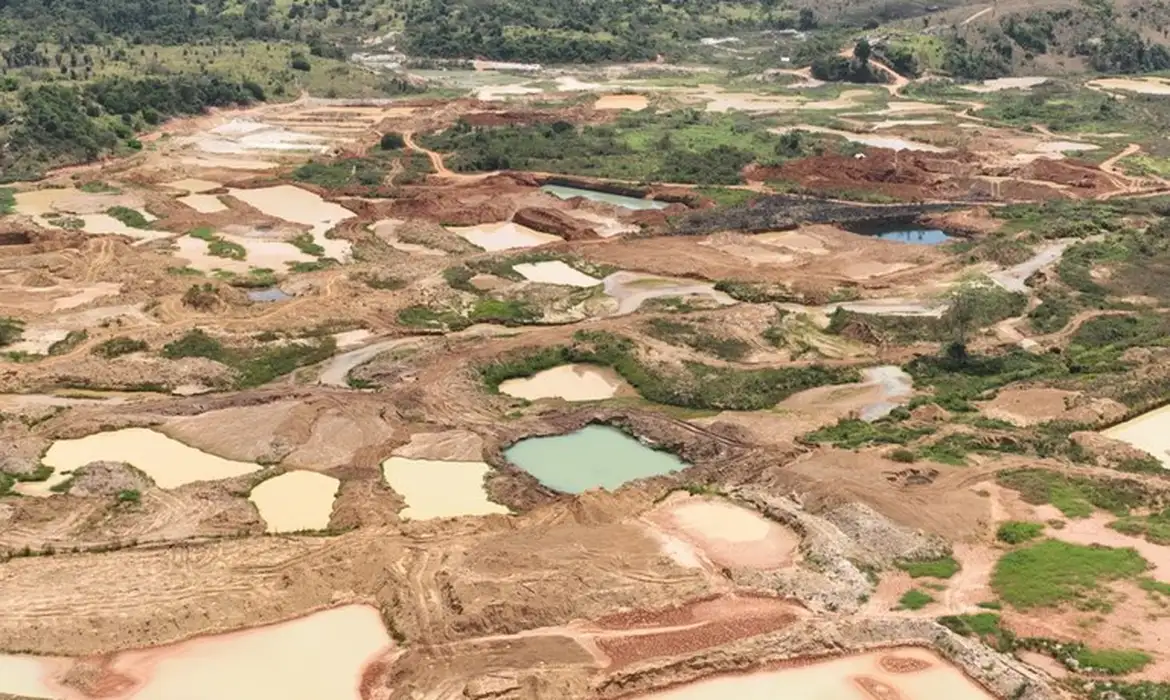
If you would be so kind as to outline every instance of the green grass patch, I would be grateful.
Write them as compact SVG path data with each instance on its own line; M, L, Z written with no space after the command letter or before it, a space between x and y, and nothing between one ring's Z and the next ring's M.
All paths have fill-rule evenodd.
M0 215L5 215L13 212L16 204L15 195L15 190L7 187L0 187Z
M932 596L918 589L911 589L904 594L899 600L899 608L909 610L917 610L921 609L935 600Z
M911 561L898 562L897 566L908 573L913 578L919 578L926 577L944 579L950 578L960 570L959 564L951 555L933 560Z
M149 227L149 222L143 214L137 210L122 206L114 206L106 209L106 214L114 218L127 226L132 228L145 229Z
M320 257L324 255L325 249L315 242L313 235L307 232L302 232L290 238L288 242L297 248L303 253L316 257Z
M382 162L369 158L346 158L326 163L311 160L295 169L292 174L293 179L299 182L311 183L326 188L340 188L353 185L375 187L382 184L387 172Z
M227 365L236 371L236 388L250 388L260 386L304 366L315 364L331 357L336 350L336 340L329 336L318 337L311 342L299 342L268 346L228 348L198 328L162 348L162 356L171 359L187 357L202 357Z
M216 235L212 227L205 226L196 228L188 232L188 236L209 242L216 239Z
M1012 545L1019 544L1035 539L1042 534L1045 526L1039 523L1016 521L1010 521L1001 524L997 530L996 537L999 541Z
M141 495L138 490L130 489L128 490L122 490L117 493L115 499L119 503L126 503L135 504L139 503L141 499Z
M1036 505L1052 504L1068 518L1082 518L1090 516L1096 507L1119 516L1127 516L1131 509L1141 506L1148 498L1141 484L1123 479L1092 479L1067 475L1048 470L1036 469L1022 469L1002 472L997 475L997 482L1002 486L1018 491L1025 502Z
M1146 666L1152 661L1152 657L1147 653L1136 650L1106 649L1095 649L1085 648L1074 656L1082 672L1095 672L1110 675L1123 675L1140 670Z
M1109 524L1109 527L1125 534L1143 538L1152 543L1160 545L1170 545L1170 507L1161 511L1143 516L1132 515L1123 517Z
M221 239L212 240L208 245L208 253L213 256L236 260L244 260L246 257L246 249L241 245Z
M886 419L870 422L849 418L842 418L834 425L819 429L803 436L801 440L808 443L823 444L831 444L842 449L857 449L864 446L886 444L905 445L919 438L934 433L934 427L909 427L891 419Z
M659 318L647 320L643 326L648 335L674 345L684 345L705 354L729 361L739 361L745 358L752 348L749 343L737 338L728 338L711 334L694 324Z
M1101 584L1115 580L1135 577L1148 569L1150 565L1134 550L1072 544L1055 540L1045 540L1007 553L997 564L992 575L992 588L1002 600L1020 609L1057 606L1063 603L1074 603L1093 606L1099 598Z
M1001 625L1001 618L999 614L992 612L946 616L937 619L940 624L963 636L976 637L989 646L1001 652L1007 652L1013 650L1016 645L1016 637L1012 632Z
M84 183L78 189L83 192L94 194L117 194L122 191L118 188L113 186L103 181L98 180Z

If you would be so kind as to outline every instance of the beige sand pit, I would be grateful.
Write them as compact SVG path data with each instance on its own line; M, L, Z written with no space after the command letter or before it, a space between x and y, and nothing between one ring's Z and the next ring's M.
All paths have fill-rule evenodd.
M514 270L528 280L539 283L585 288L595 286L601 283L599 280L575 269L562 261L556 260L531 263L522 263L514 266Z
M753 242L787 249L798 252L815 255L826 255L829 251L822 240L813 235L791 231L774 232L752 235L749 239Z
M166 183L162 186L190 194L197 194L220 188L222 184L214 181L192 178L187 178Z
M213 195L199 194L192 194L190 195L178 198L178 201L200 213L217 213L228 209L217 196Z
M1102 432L1107 437L1127 443L1156 457L1165 468L1170 468L1170 405L1151 411Z
M569 364L556 367L540 372L530 377L508 380L502 383L499 388L500 392L512 396L529 400L537 400L547 398L560 398L567 401L586 401L599 400L613 397L622 383L621 379L610 370L582 365Z
M475 245L490 252L519 248L534 247L561 240L558 236L546 234L510 221L467 227L449 227L449 230Z
M309 226L315 242L323 248L325 257L331 257L342 262L347 261L350 255L351 245L348 241L327 238L325 234L341 222L355 216L353 212L335 203L326 201L316 194L291 185L280 185L272 187L246 190L234 189L229 191L231 195L269 216L273 216L291 222Z
M637 111L645 109L648 105L648 100L644 95L630 94L616 94L612 95L602 95L594 104L594 109L601 110L632 110Z
M774 569L790 565L800 541L796 534L780 524L766 518L757 512L724 500L678 494L668 499L650 518L667 532L688 543L717 565L733 568Z
M246 274L251 268L265 268L280 272L286 271L289 264L300 262L314 262L316 258L302 252L291 244L280 240L257 239L229 234L218 234L223 240L242 246L246 252L244 260L238 260L211 255L208 250L208 241L183 235L175 241L177 248L176 257L182 258L188 261L188 266L203 271L223 270L239 274Z
M489 500L484 485L484 477L492 468L484 462L438 461L392 457L383 463L383 474L387 484L405 499L407 506L398 513L402 519L416 520L509 513L507 508Z
M1109 90L1116 90L1134 92L1141 94L1165 96L1170 94L1170 81L1161 78L1150 77L1141 79L1129 78L1112 78L1100 79L1089 82L1088 85Z
M256 506L270 533L327 529L340 481L335 478L315 472L299 470L289 472L265 481L253 488L249 498Z
M161 488L168 489L199 481L209 481L230 478L259 470L259 464L232 461L200 451L160 433L144 428L127 428L114 431L92 434L83 438L55 441L42 458L42 463L58 471L73 470L95 461L127 462L148 475Z
M360 700L362 675L368 665L392 646L378 610L366 605L347 605L279 624L193 639L167 646L123 652L101 660L85 660L91 675L97 662L114 690L101 696L113 700L253 700L278 697L284 700ZM91 697L61 683L73 664L72 659L0 654L0 692L31 697L78 700ZM118 681L128 682L130 687L120 687Z
M645 700L775 700L872 700L876 698L895 700L995 700L992 696L954 667L931 652L918 648L896 648L776 670L720 677L644 696Z
M978 93L987 93L1013 89L1027 90L1047 82L1049 78L1043 77L1009 77L986 80L977 85L964 85L962 89Z

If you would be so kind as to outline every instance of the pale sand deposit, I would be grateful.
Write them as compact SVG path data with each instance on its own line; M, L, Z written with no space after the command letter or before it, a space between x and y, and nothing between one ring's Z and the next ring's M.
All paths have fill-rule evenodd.
M195 210L201 213L216 213L229 209L215 195L197 194L190 195L178 198L178 201Z
M522 263L514 266L515 271L530 281L541 283L585 288L595 286L601 283L599 280L575 269L562 261L556 260L531 263Z
M407 506L398 514L402 519L419 520L473 515L508 514L508 508L489 500L484 485L484 477L492 469L484 462L449 462L392 457L383 463L383 473L386 483L405 499Z
M327 528L340 482L338 479L315 472L300 470L286 473L265 481L253 488L249 498L256 506L270 533L310 530L322 530Z
M779 670L720 677L644 696L644 700L775 700L870 700L876 698L908 700L994 700L993 696L969 679L960 671L931 652L918 648L898 648L807 664ZM918 661L929 665L921 670L899 673L888 671L881 662L884 657Z
M157 432L143 428L127 428L119 430L93 434L80 439L60 440L53 443L42 458L42 463L58 471L73 470L95 461L108 461L129 463L148 475L160 488L168 489L199 481L209 481L230 478L259 470L258 464L228 460L198 450Z
M540 372L530 377L507 380L499 386L500 393L532 401L547 398L559 398L569 401L585 401L600 400L613 397L623 381L611 370L583 365L570 364L556 367Z
M166 183L162 186L172 189L191 194L195 194L207 192L222 187L222 184L214 181L192 178L187 178Z
M616 94L612 95L602 95L594 104L594 109L601 110L632 110L636 111L645 109L648 105L648 100L644 95L630 94Z
M1154 77L1140 79L1128 78L1109 78L1090 81L1088 85L1109 90L1118 90L1134 92L1142 94L1166 96L1170 94L1170 81Z
M800 539L794 532L752 510L718 499L679 495L669 500L660 521L669 531L704 553L711 561L720 566L762 569L775 569L791 564Z
M510 221L499 222L468 227L449 227L449 230L488 252L520 248L534 247L561 240L558 236L546 234Z

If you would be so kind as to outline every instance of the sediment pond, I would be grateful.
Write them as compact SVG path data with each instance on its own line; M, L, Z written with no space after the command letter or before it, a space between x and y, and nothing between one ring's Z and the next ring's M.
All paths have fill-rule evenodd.
M568 493L578 493L597 488L611 490L633 480L665 474L687 468L688 464L672 454L652 449L621 431L608 426L591 425L572 433L558 436L531 438L520 441L506 450L505 455L509 461L531 474L546 487Z
M954 239L942 230L936 229L908 228L893 227L870 232L864 232L863 235L869 235L879 239L918 245L938 245Z
M590 200L614 205L634 210L663 209L667 207L668 203L650 199L642 199L600 191L559 185L544 185L541 190L562 199L570 199L576 197L582 197Z
M337 478L310 471L299 470L288 472L263 482L253 488L249 498L256 506L270 533L310 530L322 530L327 528L340 482Z
M509 514L508 508L489 500L484 485L484 477L492 468L484 462L448 461L417 459L395 456L383 462L383 475L387 484L405 500L407 506L398 513L401 519L418 520L475 515Z
M1104 436L1124 442L1138 449L1149 453L1159 460L1165 469L1170 467L1170 409L1170 405L1145 413L1125 422L1103 431Z
M508 380L500 384L499 391L508 395L532 401L547 398L560 398L567 401L584 401L599 400L613 397L623 381L611 370L585 365L570 364L563 365L539 372L529 377Z

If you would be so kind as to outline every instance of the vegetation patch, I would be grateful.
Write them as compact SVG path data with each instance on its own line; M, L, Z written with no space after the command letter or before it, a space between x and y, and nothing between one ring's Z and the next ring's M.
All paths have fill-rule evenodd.
M24 322L18 319L9 317L0 317L0 348L15 343L20 340L24 329Z
M946 556L938 559L930 560L911 561L899 562L897 566L908 573L913 578L926 577L944 579L950 578L960 570L960 565L952 556Z
M934 427L909 427L892 418L869 422L851 418L843 418L833 425L822 428L807 434L800 439L805 442L819 444L828 444L845 449L857 449L864 446L887 444L905 445L919 438L934 433Z
M992 574L992 588L1002 600L1020 609L1057 606L1063 603L1072 603L1091 609L1101 607L1101 584L1118 579L1133 578L1147 570L1149 564L1133 549L1119 549L1097 546L1083 546L1049 539L1010 552L1000 559Z
M245 260L247 251L242 245L218 238L208 243L208 253L213 256L236 260Z
M1043 533L1044 525L1040 523L1017 521L1010 521L1001 524L997 530L996 537L999 541L1012 545L1019 544L1035 539Z
M144 351L148 349L148 344L142 340L120 336L103 341L91 349L91 354L107 359L111 359L136 352Z
M114 218L127 226L132 228L145 229L149 227L149 222L143 214L137 210L122 206L114 206L106 210L106 214Z
M933 602L934 598L928 594L918 589L911 589L902 596L899 601L899 608L907 610L918 610Z
M1122 517L1111 523L1109 527L1125 534L1141 537L1155 544L1162 545L1170 545L1170 508L1142 516L1130 515Z
M16 204L15 196L15 192L12 188L0 187L0 215L5 215L13 212Z
M1067 518L1082 518L1090 516L1095 508L1106 510L1120 516L1128 515L1130 510L1144 504L1149 498L1140 483L1124 479L1094 479L1063 474L1055 471L1036 469L1021 469L1002 472L997 475L997 482L1002 486L1018 491L1025 502L1032 504L1051 504L1060 510Z
M655 318L646 322L643 327L650 336L674 345L684 345L702 353L714 356L727 361L740 361L750 352L751 346L747 342L737 338L728 338L711 334L694 324L659 318Z
M325 249L315 242L313 235L307 232L303 232L297 234L289 239L288 242L297 248L303 253L316 257L320 257L324 255Z
M330 336L317 337L311 342L295 342L269 346L228 348L198 328L164 346L161 352L162 356L171 359L190 357L206 358L229 366L236 371L236 388L250 388L263 385L300 367L319 363L331 357L336 352L336 340Z

